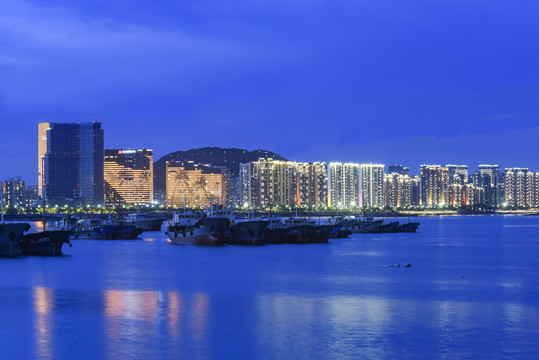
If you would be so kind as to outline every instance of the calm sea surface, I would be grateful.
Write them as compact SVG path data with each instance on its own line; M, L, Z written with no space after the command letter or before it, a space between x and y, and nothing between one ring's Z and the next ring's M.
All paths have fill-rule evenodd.
M73 240L73 247L64 246L64 256L57 258L40 257L0 258L0 334L2 359L357 359L536 359L539 354L539 217L527 216L423 217L417 234L355 234L352 238L331 240L331 244L295 245L269 245L255 248L234 246L215 248L168 245L164 233L144 233L143 240L125 241Z

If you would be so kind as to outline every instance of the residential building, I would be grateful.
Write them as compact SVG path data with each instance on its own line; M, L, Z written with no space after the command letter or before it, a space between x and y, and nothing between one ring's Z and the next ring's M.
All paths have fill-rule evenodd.
M384 208L384 165L376 164L360 164L360 205L369 208Z
M360 197L360 164L352 163L343 163L333 162L328 164L328 206L335 208L355 208L359 207L361 202Z
M434 207L432 206L441 207L447 205L449 192L449 177L448 168L437 165L420 165L421 187L421 202L423 207Z

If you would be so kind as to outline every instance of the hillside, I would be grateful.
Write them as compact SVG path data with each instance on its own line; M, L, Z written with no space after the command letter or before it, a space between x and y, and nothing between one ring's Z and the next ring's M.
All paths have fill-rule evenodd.
M183 151L179 151L168 154L162 157L154 163L154 188L157 190L165 190L166 184L166 161L193 161L197 163L211 164L215 166L224 166L231 170L231 176L238 176L239 170L239 164L248 162L255 161L261 158L272 158L278 160L288 160L281 156L270 151L262 150L256 150L250 151L242 149L230 148L207 147Z

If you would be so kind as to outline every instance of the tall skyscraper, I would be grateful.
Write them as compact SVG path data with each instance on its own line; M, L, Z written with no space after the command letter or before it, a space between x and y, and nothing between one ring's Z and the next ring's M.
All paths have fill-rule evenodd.
M329 206L336 208L356 208L360 206L360 165L355 163L341 163L333 162L328 164L328 194L329 198L328 200Z
M51 204L68 204L72 205L83 204L100 205L104 203L104 133L99 122L73 123L56 123L47 122L38 124L38 193Z
M153 151L146 149L115 149L113 150L105 150L104 170L105 190L105 204L114 206L127 205L149 205L153 199Z
M360 196L361 206L370 207L375 207L380 208L384 207L384 165L376 164L360 164L360 179L361 183L360 190Z
M439 165L420 165L421 187L421 198L422 206L426 207L439 206L444 206L448 204L449 198L449 178L448 169Z

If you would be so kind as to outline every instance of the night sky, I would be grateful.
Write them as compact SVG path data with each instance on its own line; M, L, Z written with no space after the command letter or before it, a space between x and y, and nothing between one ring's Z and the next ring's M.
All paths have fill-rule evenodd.
M539 136L539 1L405 0L270 0L198 0L194 1L140 0L62 0L32 1L0 0L0 110L1 140L0 179L21 175L31 184L36 184L37 123L43 121L69 122L102 121L106 148L145 147L154 149L156 158L173 151L206 146L267 149L297 161L346 161L408 164L416 174L420 164L467 163L473 171L480 162L523 167L539 172L538 142Z

